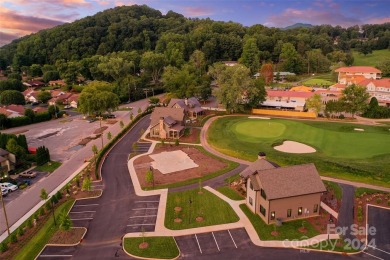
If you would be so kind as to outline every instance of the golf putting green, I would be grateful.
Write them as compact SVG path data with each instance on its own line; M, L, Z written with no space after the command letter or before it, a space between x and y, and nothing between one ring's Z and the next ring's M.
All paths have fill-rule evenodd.
M283 124L275 122L271 122L271 120L253 120L247 121L237 122L231 129L238 135L236 136L241 136L241 139L250 139L246 141L252 140L253 142L257 142L256 138L273 138L281 136L284 132L287 127Z

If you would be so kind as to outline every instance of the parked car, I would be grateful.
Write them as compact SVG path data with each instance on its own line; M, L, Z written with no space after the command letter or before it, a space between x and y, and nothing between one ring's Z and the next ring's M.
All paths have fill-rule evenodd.
M112 114L103 114L102 117L107 119L116 118L116 115Z
M29 186L31 185L31 181L27 179L22 178L24 177L19 176L19 177L15 179L13 184L19 187L22 185L28 184L26 185Z
M89 119L88 120L89 123L92 123L98 120L95 118L91 118Z
M30 178L35 178L37 174L36 172L30 170L30 171L23 172L18 175L20 176Z
M11 183L7 182L3 183L0 183L0 187L3 188L7 189L9 191L14 191L18 189L18 186L15 185Z
M1 189L2 195L3 197L7 196L8 192L8 189L2 188Z
M63 107L65 108L63 109L69 109L73 107L69 105L67 105Z

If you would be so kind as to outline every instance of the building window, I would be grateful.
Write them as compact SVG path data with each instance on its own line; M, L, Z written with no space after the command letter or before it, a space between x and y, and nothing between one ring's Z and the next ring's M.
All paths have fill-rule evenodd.
M302 207L299 207L298 210L298 216L302 215Z
M274 220L275 218L275 212L273 212L275 211L271 212L271 220Z
M287 212L287 216L288 218L291 217L292 210L290 209L288 209Z
M253 185L251 181L250 184L250 189L253 190Z
M253 205L253 201L251 197L249 197L249 204L252 205Z
M266 214L266 210L261 204L260 206L260 212L264 217Z
M261 189L261 197L263 197L266 201L266 195L263 189Z
M313 212L316 213L318 212L318 204L316 204L315 203Z

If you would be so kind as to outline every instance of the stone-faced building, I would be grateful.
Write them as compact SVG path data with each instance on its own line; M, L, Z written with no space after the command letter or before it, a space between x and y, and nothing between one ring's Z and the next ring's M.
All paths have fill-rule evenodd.
M183 108L175 108L159 107L155 107L153 112L151 116L150 133L150 137L158 138L163 139L177 139L181 137L184 133L185 126L184 123L185 117L185 113Z

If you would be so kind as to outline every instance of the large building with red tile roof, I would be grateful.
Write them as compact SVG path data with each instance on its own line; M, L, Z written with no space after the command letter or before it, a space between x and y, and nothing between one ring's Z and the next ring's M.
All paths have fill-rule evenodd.
M289 91L271 90L267 90L267 96L265 101L261 105L264 107L274 108L281 109L286 109L299 111L303 111L305 106L306 100L315 94L312 92L301 92Z
M375 80L371 79L369 80L365 80L359 83L358 85L364 86L368 89L367 90L371 97L375 97L378 101L380 105L386 106L390 107L390 78L382 78L384 79Z
M356 84L360 81L364 80L365 79L380 79L381 77L381 72L380 70L373 67L367 66L353 66L349 67L342 67L335 70L335 72L338 72L338 83L350 85L348 84Z

